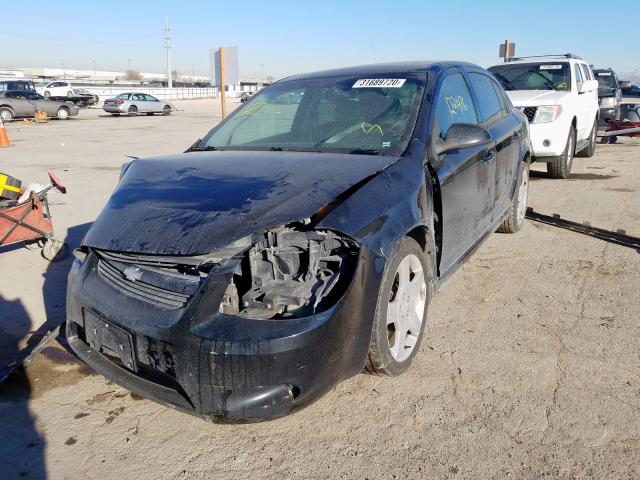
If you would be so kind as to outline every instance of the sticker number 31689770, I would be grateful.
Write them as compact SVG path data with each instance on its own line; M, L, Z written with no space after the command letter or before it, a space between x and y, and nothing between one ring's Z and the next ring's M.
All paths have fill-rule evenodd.
M358 79L354 84L352 88L400 88L405 83L406 79L394 78L377 78L373 79Z

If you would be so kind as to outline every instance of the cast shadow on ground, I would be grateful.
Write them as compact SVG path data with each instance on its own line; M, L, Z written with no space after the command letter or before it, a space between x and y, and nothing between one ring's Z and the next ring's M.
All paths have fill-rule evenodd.
M605 180L617 177L618 175L599 174L591 173L571 173L568 179L566 179L570 181L575 180ZM534 170L530 170L530 177L532 180L545 179L551 179L547 172L540 171Z
M32 331L32 321L21 299L7 300L0 292L0 339L1 343L0 356L0 379L9 376L0 385L0 478L43 480L47 478L45 463L45 452L46 440L41 436L36 427L36 420L29 411L29 403L32 396L33 385L27 370L19 366L24 358L28 357L40 343L45 333L62 324L65 319L65 303L67 275L74 257L70 255L64 260L49 264L44 275L43 298L47 320L36 331ZM90 225L88 223L69 228L65 239L70 251L79 245ZM36 249L32 255L40 255Z

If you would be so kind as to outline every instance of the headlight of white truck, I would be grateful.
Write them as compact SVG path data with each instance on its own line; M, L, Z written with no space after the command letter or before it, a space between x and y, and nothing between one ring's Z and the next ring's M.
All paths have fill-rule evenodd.
M555 121L559 117L562 112L562 107L559 105L545 105L537 107L536 113L533 119L532 123L547 123Z

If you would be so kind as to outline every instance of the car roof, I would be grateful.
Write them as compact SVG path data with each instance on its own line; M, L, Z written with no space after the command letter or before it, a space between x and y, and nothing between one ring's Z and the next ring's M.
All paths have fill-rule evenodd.
M414 62L380 63L326 70L300 74L288 77L282 80L296 80L345 76L360 76L362 77L375 75L376 76L389 74L392 75L397 75L426 72L438 72L446 68L453 67L467 67L482 68L477 65L471 63L458 61L418 61Z

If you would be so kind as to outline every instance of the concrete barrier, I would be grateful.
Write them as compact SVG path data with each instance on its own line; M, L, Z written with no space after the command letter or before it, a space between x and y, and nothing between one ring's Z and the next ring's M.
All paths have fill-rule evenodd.
M117 87L91 86L82 86L76 88L83 88L94 94L98 95L101 101L107 98L111 98L123 93L133 92L140 93L146 93L164 101L204 98L212 98L219 97L219 89L214 87L204 88L183 88L143 87L133 87L129 86ZM227 98L237 95L233 92L227 92Z

